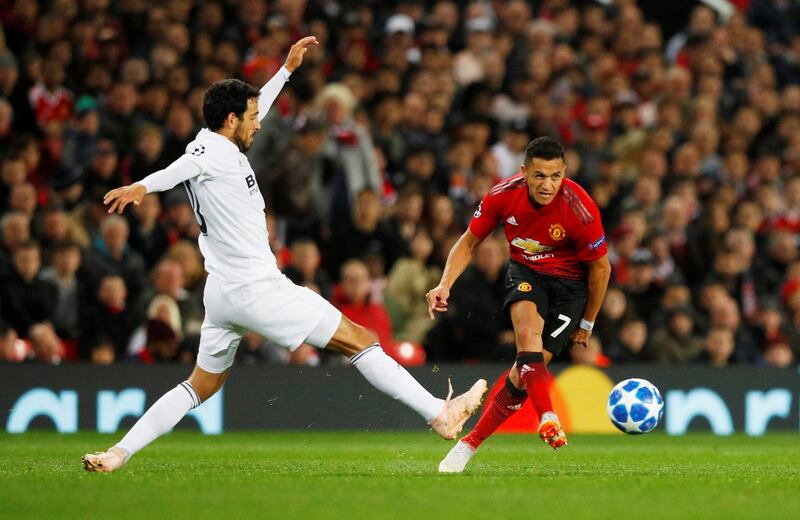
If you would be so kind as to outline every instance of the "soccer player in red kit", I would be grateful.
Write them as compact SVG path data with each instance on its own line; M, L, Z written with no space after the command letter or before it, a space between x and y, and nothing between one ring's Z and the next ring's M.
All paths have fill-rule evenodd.
M462 472L482 442L489 436L529 398L540 419L539 436L555 450L567 444L566 437L551 404L547 363L571 340L572 345L586 347L605 294L611 271L605 236L597 206L581 186L565 177L565 155L561 144L548 137L538 137L527 146L525 160L518 174L494 186L479 205L467 230L450 251L440 284L426 294L430 315L446 311L451 287L469 264L478 244L502 222L509 245L511 258L505 283L506 289L504 308L510 314L516 338L517 357L508 377L487 404L476 426L454 446L439 466L439 471L447 473Z

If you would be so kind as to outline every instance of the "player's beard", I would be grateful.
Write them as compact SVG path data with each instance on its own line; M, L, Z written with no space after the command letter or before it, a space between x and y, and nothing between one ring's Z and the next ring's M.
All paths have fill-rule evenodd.
M241 152L245 152L249 150L250 146L252 145L254 133L252 134L237 132L236 137L236 143Z

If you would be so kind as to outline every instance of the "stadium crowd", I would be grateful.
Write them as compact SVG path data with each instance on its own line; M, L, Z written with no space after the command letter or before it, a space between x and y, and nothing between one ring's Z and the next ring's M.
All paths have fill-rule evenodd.
M601 208L614 272L590 347L565 352L561 360L598 365L638 362L795 366L800 358L800 6L795 2L739 1L740 10L722 15L699 3L680 32L668 36L630 0L601 3L565 0L423 1L187 0L0 0L0 361L91 361L95 363L193 361L203 314L204 266L195 240L200 230L183 188L150 196L123 216L108 215L101 201L109 189L141 179L179 157L202 124L202 96L212 82L234 76L260 86L280 68L290 43L309 33L321 40L283 90L248 153L267 205L271 245L288 278L319 291L352 319L376 331L386 349L405 362L511 360L515 338L501 309L507 245L502 235L487 239L451 295L450 311L431 322L423 295L438 282L448 250L465 228L478 202L493 184L518 172L525 145L536 135L551 135L566 145L568 175L582 184ZM250 333L237 353L242 363L337 363L341 360L304 346L291 354Z

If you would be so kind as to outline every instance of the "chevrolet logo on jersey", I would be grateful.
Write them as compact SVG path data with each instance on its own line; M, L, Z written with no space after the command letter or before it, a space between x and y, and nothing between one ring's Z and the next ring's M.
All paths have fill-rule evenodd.
M530 254L534 254L549 251L556 249L552 246L545 246L540 244L539 241L528 238L524 239L516 237L512 240L511 244L521 249Z

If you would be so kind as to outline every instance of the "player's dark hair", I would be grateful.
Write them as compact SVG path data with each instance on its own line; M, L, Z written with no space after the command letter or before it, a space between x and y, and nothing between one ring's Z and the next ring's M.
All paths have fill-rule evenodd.
M525 163L527 164L535 158L547 160L560 159L565 161L565 151L561 144L547 136L542 136L535 139L528 144L525 150Z
M212 131L220 130L229 113L234 113L240 120L247 108L248 100L259 97L260 91L254 87L242 81L235 79L228 79L213 83L205 93L203 104L203 114L206 125Z

